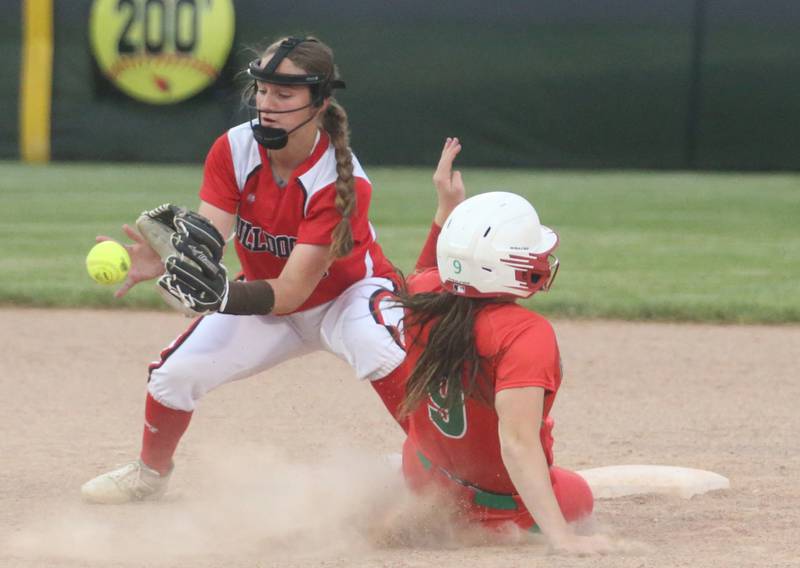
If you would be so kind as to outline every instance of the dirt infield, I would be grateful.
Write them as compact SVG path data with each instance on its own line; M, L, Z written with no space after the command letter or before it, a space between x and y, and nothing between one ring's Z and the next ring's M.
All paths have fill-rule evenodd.
M188 322L180 316L164 313L0 309L0 341L3 347L0 418L0 565L4 567L291 567L444 566L506 568L517 566L691 567L800 566L800 379L800 327L724 326L555 321L565 365L565 382L554 409L557 464L573 469L635 463L678 465L712 470L731 479L731 489L686 499L644 495L597 502L593 523L620 541L620 552L602 559L548 558L541 542L502 546L435 528L440 513L434 504L412 500L383 456L398 451L403 437L368 386L357 383L347 365L327 354L313 354L207 395L178 451L171 493L163 502L106 507L81 504L79 486L94 475L136 456L142 425L146 365ZM424 530L409 528L409 519L424 523Z

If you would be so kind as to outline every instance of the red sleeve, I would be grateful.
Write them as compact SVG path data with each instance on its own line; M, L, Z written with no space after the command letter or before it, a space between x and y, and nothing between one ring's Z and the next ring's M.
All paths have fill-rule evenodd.
M332 241L332 232L341 220L342 217L335 204L336 193L334 183L315 193L310 199L304 220L299 224L297 242L302 244L329 245ZM368 237L369 226L367 216L368 208L371 195L371 187L368 181L362 178L355 178L356 207L350 218L354 238L356 242Z
M237 213L240 195L234 172L231 151L227 133L219 137L212 146L205 161L203 182L199 194L201 200L232 214Z
M436 252L436 248L438 237L441 231L441 227L434 222L431 226L427 239L420 254L416 264L415 269L417 272L437 266Z
M439 274L436 267L414 272L406 278L406 283L409 293L414 294L428 292L439 292L443 291Z
M309 203L306 214L298 229L297 242L303 244L328 245L332 243L331 233L342 218L335 205L335 190L330 186L314 194Z
M501 358L496 368L495 392L505 389L534 386L543 387L546 391L555 392L560 382L560 357L556 337L551 325L542 317L524 322L524 325L511 330L509 334L502 339Z

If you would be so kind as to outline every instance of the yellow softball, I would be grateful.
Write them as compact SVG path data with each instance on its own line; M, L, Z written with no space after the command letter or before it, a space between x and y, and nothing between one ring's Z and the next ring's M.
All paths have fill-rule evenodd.
M86 258L86 264L87 270L91 278L96 282L102 284L111 285L119 283L125 279L131 264L131 260L128 252L122 245L114 241L104 241L95 245L89 252Z

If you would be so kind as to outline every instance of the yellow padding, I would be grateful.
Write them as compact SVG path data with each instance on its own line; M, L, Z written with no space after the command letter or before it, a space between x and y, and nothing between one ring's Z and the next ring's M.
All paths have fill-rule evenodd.
M24 161L33 162L47 162L50 158L50 135L52 80L53 40L53 9L52 0L23 0L23 45L20 90L20 153Z

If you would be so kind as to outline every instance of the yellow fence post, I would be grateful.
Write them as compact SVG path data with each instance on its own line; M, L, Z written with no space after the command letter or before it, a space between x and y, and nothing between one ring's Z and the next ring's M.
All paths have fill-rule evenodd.
M50 158L50 148L53 42L53 7L52 0L23 0L23 41L20 89L20 152L22 159L28 162L48 162Z

